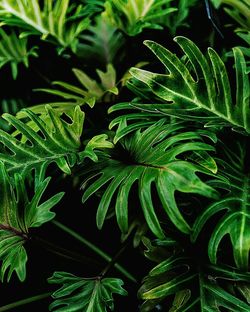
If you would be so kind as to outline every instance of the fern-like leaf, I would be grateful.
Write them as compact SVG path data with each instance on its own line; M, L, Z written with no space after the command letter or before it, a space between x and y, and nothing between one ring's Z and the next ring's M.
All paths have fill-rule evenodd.
M18 38L17 34L12 31L9 35L0 27L0 69L6 64L10 63L12 72L13 79L16 79L18 72L18 64L23 63L27 68L29 65L29 57L34 56L32 57L37 57L38 55L36 51L38 46L34 46L28 51L27 44L27 38Z
M84 114L77 105L72 114L67 116L71 119L71 123L64 121L50 106L46 106L49 122L45 123L42 119L29 110L25 110L27 117L35 123L36 130L9 114L3 114L3 118L11 124L26 138L25 143L0 129L0 138L1 146L0 159L5 165L10 174L18 173L24 177L27 173L34 169L36 174L36 181L43 180L44 174L46 169L50 163L55 162L60 169L69 175L71 171L70 167L74 165L79 160L86 156L95 157L91 149L84 151L80 151L81 144L80 139L82 133L84 117Z
M221 166L221 173L229 180L215 185L229 192L228 194L205 209L204 210L197 219L193 226L192 240L195 241L206 223L215 215L219 213L223 213L213 230L209 243L208 253L212 263L216 263L219 245L221 244L224 237L228 235L231 240L234 258L236 265L243 270L247 270L249 266L250 234L250 175L245 173L245 163L246 151L242 145L238 144L238 151L235 153L224 146L223 152L225 156L225 160L220 160Z
M102 312L106 312L107 308L112 311L114 311L114 303L113 294L127 295L127 292L122 288L123 282L117 278L105 278L87 279L80 277L76 277L75 275L65 272L55 272L48 280L49 283L54 284L63 284L61 288L53 293L52 296L55 301L49 306L49 310L61 312L71 311Z
M20 281L24 281L26 277L26 270L27 254L23 245L25 244L29 237L29 228L38 227L54 218L55 214L49 210L58 203L62 197L64 193L59 193L42 203L40 203L43 194L48 185L50 178L46 178L44 181L40 182L36 189L35 193L31 200L28 198L23 178L16 173L13 186L4 165L0 160L0 259L2 262L0 272L0 278L2 283L7 272L7 281L9 281L14 271L15 271Z
M147 41L145 43L166 67L167 74L158 74L135 68L131 69L131 73L135 78L144 83L160 98L168 102L164 107L160 106L160 111L166 114L190 120L191 118L205 122L207 126L217 124L229 125L233 127L244 129L248 133L250 133L250 116L249 97L250 93L249 78L246 72L246 65L242 51L238 48L233 49L235 59L236 77L236 95L234 103L231 93L231 89L226 67L216 52L211 48L208 49L208 60L195 44L187 38L178 36L174 39L183 50L191 65L192 72L176 55L155 42ZM157 104L153 105L142 105L148 109L157 109Z
M157 237L165 237L159 222L152 199L152 187L155 185L163 207L168 216L176 227L181 231L185 233L190 233L190 227L184 219L176 204L174 192L178 191L186 193L197 193L209 197L216 197L217 194L214 189L210 187L199 179L195 172L201 172L208 173L209 171L191 162L182 159L180 154L192 151L211 151L214 149L209 145L204 143L202 137L207 136L214 140L214 136L210 133L203 130L193 131L184 131L184 123L164 124L165 120L161 120L143 131L139 130L130 137L124 137L124 141L120 140L115 149L111 151L111 155L105 154L97 165L98 173L92 177L101 176L91 183L84 192L83 203L92 195L96 193L102 186L107 185L99 204L97 212L97 224L100 229L103 224L112 199L116 196L116 202L115 206L117 222L122 232L126 233L128 229L128 199L131 188L138 180L139 192L139 198L144 215L149 227Z
M89 24L89 18L84 16L82 5L77 6L70 4L70 0L59 1L47 0L43 0L43 8L38 0L20 0L16 1L8 0L0 0L0 20L9 25L16 26L23 30L24 34L41 34L45 38L49 35L57 41L63 48L70 47L74 51L76 51L78 40L77 38L81 32L87 28Z

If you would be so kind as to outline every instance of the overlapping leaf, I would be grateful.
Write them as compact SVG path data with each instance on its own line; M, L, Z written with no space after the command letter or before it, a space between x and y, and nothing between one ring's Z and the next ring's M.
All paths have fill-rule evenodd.
M52 296L55 300L49 307L49 311L67 312L65 311L105 312L108 310L114 311L114 303L113 294L125 295L128 293L122 288L123 282L119 278L87 279L80 277L76 277L75 275L65 272L55 272L48 280L49 283L54 284L63 284L61 288L53 293Z
M10 174L18 173L24 176L34 168L36 176L36 180L42 180L46 169L50 163L55 162L60 169L69 175L71 171L70 167L77 162L76 161L85 156L94 157L90 149L80 152L81 145L80 138L82 133L84 117L84 114L77 105L72 114L67 116L72 120L68 123L61 118L61 115L52 110L50 106L46 106L49 122L46 123L31 111L26 109L27 116L35 125L33 128L9 114L3 114L3 118L11 124L24 136L26 140L16 138L0 129L0 141L1 145L0 154L0 159L5 165Z
M167 4L173 0L119 0L109 1L109 0L105 2L105 10L103 14L108 21L109 21L119 29L120 29L129 35L132 36L136 35L142 32L143 28L152 28L161 29L161 27L158 23L160 17L163 17L177 10L173 7L166 7L166 3Z
M165 300L171 303L171 296L174 295L174 299L172 303L172 307L169 311L187 312L192 311L212 312L216 311L245 312L249 311L250 307L249 302L249 294L246 293L250 290L249 279L249 273L243 273L236 269L229 267L219 267L207 266L203 263L199 265L199 260L187 256L176 242L176 247L179 252L174 252L168 257L153 268L145 278L143 284L139 290L138 294L140 298L145 300L141 308L141 312L153 310L157 304L162 305ZM151 255L156 255L161 247L158 241L158 246L151 246L149 251ZM244 300L241 296L237 296L236 293L242 286L244 294ZM230 281L234 281L233 288Z
M250 5L248 0L210 0L214 5L217 9L218 8L223 5L224 10L235 20L244 28L250 30L250 23L249 19L250 9Z
M43 8L39 0L20 0L16 1L8 0L0 0L0 20L9 25L17 26L21 29L23 29L25 35L30 34L41 34L45 38L49 35L57 41L63 48L70 47L74 52L76 49L78 41L77 36L89 26L89 18L85 16L84 8L80 5L76 6L69 0L60 1L46 0L43 1Z
M49 210L58 203L62 197L64 193L59 193L40 204L41 198L51 178L47 178L38 184L34 195L30 200L28 197L23 178L16 173L13 185L11 184L10 179L3 163L0 160L0 260L2 261L0 271L0 278L3 283L3 281L6 273L8 282L15 271L20 281L24 281L26 277L26 270L27 254L23 245L24 245L29 236L29 228L42 226L40 225L51 220L56 215Z
M115 143L125 136L138 129L143 129L149 127L162 118L162 114L158 110L154 111L149 110L147 113L147 109L140 111L130 103L124 102L126 103L119 103L112 106L110 108L108 111L110 113L116 112L123 111L123 114L119 116L112 120L109 126L110 130L117 126L117 129L115 135L113 139ZM188 157L193 161L203 166L215 174L217 171L217 166L215 160L205 151L195 151ZM168 122L172 121L169 117ZM129 113L124 113L125 110Z
M213 230L209 243L208 253L212 263L216 263L219 250L219 246L225 236L229 235L232 244L232 248L235 262L238 267L244 270L249 269L250 231L250 179L249 174L245 173L246 151L242 144L238 144L238 150L234 154L228 147L224 147L223 152L226 157L221 161L221 172L228 180L228 182L220 182L217 186L227 191L227 195L206 208L198 217L193 227L192 239L195 240L207 222L215 215L219 213L223 213Z
M149 227L156 236L161 238L165 236L161 227L160 222L156 213L152 196L152 188L155 186L163 208L170 219L179 230L185 233L190 233L190 227L185 220L178 208L175 199L175 191L186 193L195 193L212 198L217 196L216 191L203 182L196 174L196 172L210 173L209 171L189 161L182 159L181 154L187 154L191 151L213 151L213 146L203 142L203 137L207 136L212 140L216 140L213 134L204 130L190 131L184 131L185 125L181 122L173 124L165 124L165 120L163 119L143 131L139 130L129 137L125 137L121 144L116 146L111 154L105 154L96 165L97 172L92 176L96 179L91 182L84 192L83 203L103 186L105 190L100 201L97 212L97 224L100 229L103 224L112 200L116 197L116 201L115 208L117 221L121 231L126 233L128 229L128 203L129 194L133 185L138 181L138 195L144 215ZM84 186L90 181L86 180Z
M149 275L145 278L144 283L139 291L139 295L142 299L146 300L141 309L142 312L151 310L148 307L152 307L151 300L153 303L160 302L168 297L168 296L175 295L171 312L172 311L199 311L206 312L219 311L242 312L246 312L250 310L250 305L245 301L238 297L232 292L230 290L220 286L216 279L213 280L213 271L210 271L208 276L201 271L197 272L194 268L194 263L187 258L173 256L158 265L150 271ZM227 272L231 279L241 280L241 273L238 278L236 273L231 276L232 271L228 270ZM249 280L249 273L242 277L245 281ZM179 269L184 273L177 274ZM236 282L233 287L238 288L238 286ZM249 284L246 284L246 288L249 290ZM198 296L194 295L198 290ZM198 289L193 289L195 285ZM193 290L194 294L192 293L191 289Z
M174 39L183 50L188 61L188 66L173 53L156 43L151 41L146 41L145 43L166 67L167 74L159 74L136 68L129 70L134 77L148 86L154 94L167 102L164 109L160 104L160 111L164 114L173 115L184 119L202 121L208 126L217 125L230 125L231 127L244 129L248 133L250 133L250 118L249 97L250 93L249 78L246 72L246 63L242 51L238 48L233 49L235 61L236 77L236 92L235 103L231 94L231 88L226 67L216 52L211 48L208 49L208 57L206 58L195 44L185 37L178 36ZM148 104L141 107L153 110L157 109L157 105Z
M108 112L111 113L122 111L124 113L120 115L113 119L109 125L109 129L114 129L116 126L116 132L114 138L114 143L117 143L120 139L134 131L139 129L143 129L148 127L152 125L158 121L162 118L162 114L156 112L154 115L151 112L147 113L146 111L138 112L138 110L126 102L124 103L119 103L114 105L109 108Z

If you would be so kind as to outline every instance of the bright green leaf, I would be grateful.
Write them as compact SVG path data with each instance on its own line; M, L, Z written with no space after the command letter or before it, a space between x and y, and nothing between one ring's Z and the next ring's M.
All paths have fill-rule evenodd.
M44 1L44 4L43 8L38 0L29 0L31 1L21 0L16 1L8 0L0 0L0 20L7 24L19 27L30 34L40 34L43 40L49 40L48 36L56 40L62 47L62 50L69 46L75 52L78 41L78 37L81 32L87 28L90 22L87 16L89 12L84 12L84 8L80 5L75 7L74 5L70 4L70 0L58 1L48 0Z
M246 72L246 65L242 51L238 48L233 49L235 59L236 75L236 100L234 104L231 92L231 88L226 67L217 53L211 48L208 49L208 57L205 57L196 45L190 40L184 37L179 36L174 39L184 52L190 63L192 71L176 55L155 42L147 41L145 43L166 67L166 74L159 74L140 69L134 68L130 70L131 74L137 79L147 85L155 95L168 102L163 109L161 104L159 111L165 114L174 116L190 120L199 120L205 122L206 126L212 126L221 121L226 125L233 127L243 128L246 132L250 133L250 118L249 97L250 93L249 78ZM157 110L157 104L142 105L146 109Z
M25 141L16 138L0 129L0 141L6 149L2 149L0 155L0 159L5 165L9 173L13 174L17 172L21 175L25 175L33 169L36 171L36 180L42 180L46 169L50 163L54 162L64 173L71 174L71 168L77 161L77 156L80 151L81 143L80 138L82 133L84 117L84 114L77 105L72 114L68 116L71 120L71 123L64 121L59 114L52 109L48 104L46 110L49 122L45 123L42 119L29 110L25 110L26 115L35 125L35 129L26 124L10 114L4 114L3 118L13 125L24 137ZM94 153L89 150L85 156L94 157Z

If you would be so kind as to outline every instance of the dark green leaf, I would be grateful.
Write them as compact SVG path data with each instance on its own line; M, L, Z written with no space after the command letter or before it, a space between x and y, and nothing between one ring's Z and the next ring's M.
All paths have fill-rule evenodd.
M166 301L171 302L171 295L175 295L170 311L187 312L193 311L212 312L218 311L243 312L248 312L250 307L248 302L235 294L236 289L242 289L245 298L248 298L249 283L240 284L249 279L249 273L241 273L237 269L226 267L206 267L204 262L202 266L198 265L195 257L186 256L184 251L177 246L178 252L174 251L171 256L164 260L154 267L144 279L143 284L139 290L138 294L140 298L145 300L141 308L142 312L150 311L154 308L156 304ZM226 287L231 285L231 281L235 281L232 289Z
M65 272L55 272L48 280L49 283L54 284L63 284L61 288L56 291L52 294L54 301L49 307L50 311L66 312L68 311L102 312L106 312L107 308L112 311L114 311L114 303L113 294L127 295L127 292L122 288L123 282L119 278L87 279L80 277L76 277L75 275Z
M93 177L100 176L85 189L83 197L83 202L98 191L101 187L105 186L105 190L100 201L97 212L97 224L100 229L102 227L112 200L112 198L116 198L115 210L118 224L122 232L126 233L128 229L128 210L129 194L134 184L138 181L139 191L138 197L146 220L153 233L158 237L163 238L164 234L157 216L152 198L152 187L155 186L162 205L167 215L176 227L181 231L185 233L190 233L190 227L185 220L177 206L175 199L175 191L186 193L194 193L209 197L216 198L217 192L199 179L195 172L201 172L209 174L209 172L202 167L181 159L181 154L193 151L211 151L214 149L209 145L204 143L202 137L208 134L205 130L181 132L184 130L184 123L166 124L164 119L142 131L139 130L129 137L124 137L123 143L118 142L114 150L111 150L111 155L104 155L97 167L99 171L94 173ZM89 180L83 183L85 188ZM102 167L100 170L100 163Z
M34 195L30 201L28 198L23 178L16 173L14 183L13 186L3 163L0 161L0 259L2 262L0 272L1 281L3 282L5 275L8 271L7 279L8 283L14 271L15 271L20 281L24 281L26 277L26 269L27 255L23 246L29 237L29 228L40 226L54 218L55 214L49 210L56 205L60 200L64 193L58 193L41 204L41 198L47 187L50 180L50 178L46 179L38 185Z
M245 163L246 151L242 144L238 144L237 152L234 152L225 146L223 149L223 153L225 156L225 160L220 160L221 166L221 174L225 176L228 180L221 183L217 186L227 191L227 195L218 200L206 208L198 217L193 226L192 240L195 241L206 223L215 215L219 213L223 213L222 216L214 227L209 243L208 253L212 263L216 263L217 261L218 248L225 236L229 235L231 240L234 258L237 267L247 270L249 266L250 216L250 180L249 175L245 174Z

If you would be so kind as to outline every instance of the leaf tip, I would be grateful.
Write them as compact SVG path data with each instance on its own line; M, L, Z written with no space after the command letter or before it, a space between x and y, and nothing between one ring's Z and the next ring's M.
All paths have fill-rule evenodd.
M148 47L148 48L152 50L155 45L159 45L157 43L151 40L144 40L143 43L144 45Z

